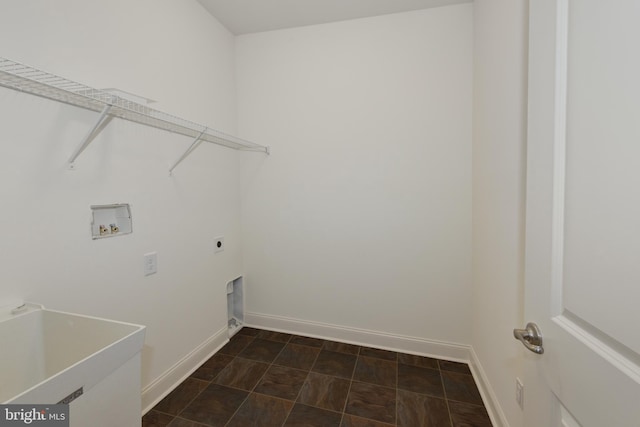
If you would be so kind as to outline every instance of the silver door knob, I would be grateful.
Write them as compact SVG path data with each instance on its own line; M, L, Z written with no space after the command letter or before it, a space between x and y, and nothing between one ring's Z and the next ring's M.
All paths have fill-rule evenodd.
M526 329L514 329L513 332L515 338L522 342L527 349L537 354L544 354L542 335L539 327L534 323L530 322L526 325Z

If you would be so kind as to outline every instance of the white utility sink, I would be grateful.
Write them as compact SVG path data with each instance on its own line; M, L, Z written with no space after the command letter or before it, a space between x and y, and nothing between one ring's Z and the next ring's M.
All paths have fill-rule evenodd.
M140 354L144 341L145 326L44 309L41 305L27 304L18 311L13 307L5 307L0 312L0 402L19 404L53 404L61 402L67 403L69 396L76 397L70 404L70 425L79 427L86 426L139 426L141 413L140 392Z

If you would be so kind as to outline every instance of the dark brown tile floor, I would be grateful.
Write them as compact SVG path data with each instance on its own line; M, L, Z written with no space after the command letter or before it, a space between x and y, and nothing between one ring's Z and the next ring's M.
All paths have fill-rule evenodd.
M491 423L468 366L464 364L305 337L243 327L228 343L142 418L142 427L286 426L341 427L441 427L490 427Z

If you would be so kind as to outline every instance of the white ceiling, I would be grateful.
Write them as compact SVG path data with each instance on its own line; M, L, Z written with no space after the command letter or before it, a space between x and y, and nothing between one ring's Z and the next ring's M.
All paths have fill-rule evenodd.
M197 0L230 31L236 35L287 28L347 20L429 8L455 4L471 2L473 0Z

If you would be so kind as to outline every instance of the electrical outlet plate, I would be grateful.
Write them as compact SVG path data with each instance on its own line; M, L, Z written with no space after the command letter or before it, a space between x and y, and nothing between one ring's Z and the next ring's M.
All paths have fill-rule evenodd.
M144 275L147 276L157 273L157 252L152 252L150 253L144 254L144 264L143 262L144 270Z
M224 251L225 247L224 241L224 237L218 237L214 238L214 252L217 253Z

